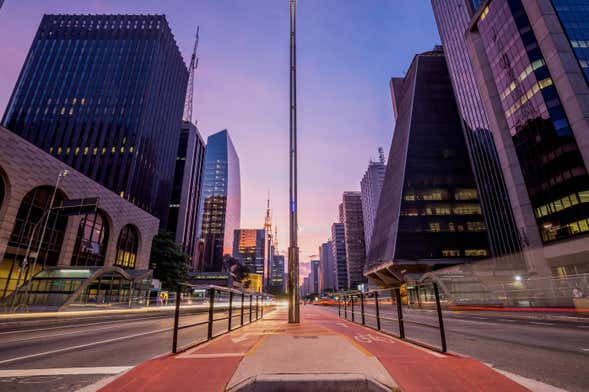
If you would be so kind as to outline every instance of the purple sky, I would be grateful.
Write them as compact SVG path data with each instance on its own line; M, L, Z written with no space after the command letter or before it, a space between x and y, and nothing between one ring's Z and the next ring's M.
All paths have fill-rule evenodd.
M278 225L280 250L288 247L288 28L288 0L124 0L94 0L76 1L54 0L6 0L0 14L0 112L4 110L43 13L150 13L165 14L185 59L189 61L195 27L200 24L199 67L196 78L194 111L203 138L227 127L240 157L242 186L242 227L263 227L267 191L271 192L274 223ZM298 34L299 174L299 210L301 262L306 263L329 236L331 223L337 219L337 208L344 190L357 190L370 157L376 158L378 146L384 146L387 156L394 125L388 86L389 77L403 75L415 53L431 49L439 40L429 1L401 0L299 0L298 5ZM301 271L308 271L307 265L301 265Z

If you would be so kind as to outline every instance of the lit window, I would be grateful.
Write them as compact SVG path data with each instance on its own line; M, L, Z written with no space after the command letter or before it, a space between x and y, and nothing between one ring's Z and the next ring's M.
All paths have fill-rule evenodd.
M440 223L438 222L430 222L429 225L429 231L434 232L440 232Z
M460 256L460 251L458 250L452 249L454 250L442 250L442 255L445 257L456 257Z
M485 249L466 249L465 252L465 256L476 256L474 257L486 256L488 255L488 251Z

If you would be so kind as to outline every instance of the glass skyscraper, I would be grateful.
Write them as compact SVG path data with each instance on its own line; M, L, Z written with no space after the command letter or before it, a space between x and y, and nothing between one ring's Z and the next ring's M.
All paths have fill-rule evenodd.
M589 0L551 0L575 55L583 71L587 83L589 83Z
M241 199L240 171L239 158L227 130L223 130L208 137L207 142L203 172L202 191L199 209L199 236L202 247L200 251L198 266L199 271L218 272L223 270L223 256L232 254L234 230L240 227Z
M233 250L233 257L237 259L243 265L248 267L250 273L253 273L263 275L264 273L265 239L265 235L266 233L264 229L237 229L234 231Z
M520 240L503 174L481 96L479 92L464 35L468 28L472 13L467 0L432 0L432 5L441 39L444 47L444 53L450 74L459 112L462 118L463 130L480 197L488 232L490 248L493 256L501 256L521 252Z
M86 175L159 218L162 226L166 226L179 133L188 76L188 72L165 17L161 15L44 15L20 74L3 119L4 126Z

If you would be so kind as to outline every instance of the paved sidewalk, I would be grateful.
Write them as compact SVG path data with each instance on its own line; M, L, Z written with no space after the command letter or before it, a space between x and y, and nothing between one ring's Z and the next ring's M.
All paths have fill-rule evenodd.
M106 385L101 391L107 392L140 390L148 392L177 390L215 392L250 384L253 378L258 377L258 382L266 381L266 386L292 380L309 384L321 379L334 382L360 382L363 377L382 389L398 389L408 392L445 391L460 392L489 391L516 392L529 390L474 359L448 354L439 354L407 343L389 336L341 319L332 313L314 306L302 306L302 324L290 326L286 321L286 310L278 310L267 314L264 319L175 356L170 355L145 362ZM313 387L319 390L316 382Z

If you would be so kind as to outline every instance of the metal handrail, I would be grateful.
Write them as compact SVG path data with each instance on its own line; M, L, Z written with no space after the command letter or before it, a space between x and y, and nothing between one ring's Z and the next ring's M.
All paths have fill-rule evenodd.
M381 325L381 320L385 320L394 322L398 324L399 334L396 335L387 331L382 331L404 340L423 346L443 352L447 352L447 345L438 285L435 281L428 284L417 284L413 287L433 287L435 302L435 308L438 318L438 324L436 325L407 319L403 317L403 306L400 292L400 288L372 290L368 292L361 292L357 291L341 294L338 299L338 315L348 320L348 313L350 313L352 322L356 322L355 315L360 315L361 319L361 324L382 332ZM427 344L407 337L405 333L405 323L436 329L440 330L440 348L431 346ZM379 293L384 292L390 293L390 296L380 298L391 300L391 305L395 306L397 318L384 317L380 315ZM374 298L373 302L375 306L375 313L366 313L365 308L366 298ZM376 319L376 328L366 324L366 316ZM355 298L359 298L360 307L360 311L354 310ZM343 304L343 313L342 310L342 302Z
M211 339L215 337L246 325L263 318L264 314L264 306L268 306L266 299L274 297L268 294L252 293L248 293L234 289L213 285L194 285L186 283L178 284L176 292L175 309L172 348L172 353L176 353L182 351ZM208 296L208 320L179 326L182 288L192 288L198 287L206 289ZM179 349L178 344L178 333L181 329L207 325L207 333L206 338L200 340L184 346ZM227 330L219 334L214 335L213 324L219 321L227 321ZM224 302L220 304L219 308L215 308L216 296L219 293L229 293L228 302ZM227 311L227 316L215 318L215 312L220 310ZM249 318L247 323L244 321L245 309L249 305ZM233 302L236 295L240 298L240 304L236 309ZM232 322L235 317L240 317L240 323L235 325ZM249 304L245 303L245 296L249 296ZM238 310L240 314L234 314L232 310Z

